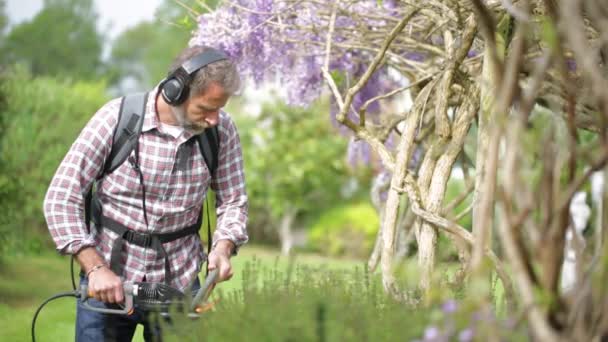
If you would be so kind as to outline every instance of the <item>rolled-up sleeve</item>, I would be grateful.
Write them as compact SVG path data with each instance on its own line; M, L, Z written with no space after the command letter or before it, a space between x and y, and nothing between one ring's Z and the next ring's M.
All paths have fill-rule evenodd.
M239 136L235 124L228 115L223 113L225 122L219 126L220 142L220 148L218 158L218 167L211 183L211 186L216 195L216 203L217 223L215 232L213 238L213 247L219 241L225 239L232 241L236 245L235 255L239 247L248 242L248 236L246 228L248 216L248 200L246 192L242 150Z
M61 162L52 180L45 197L43 205L44 214L50 233L59 252L63 254L74 254L86 246L94 246L94 238L87 230L84 218L84 198L98 175L111 148L114 125L116 125L120 102L118 99L109 102L100 109L95 114L83 129Z

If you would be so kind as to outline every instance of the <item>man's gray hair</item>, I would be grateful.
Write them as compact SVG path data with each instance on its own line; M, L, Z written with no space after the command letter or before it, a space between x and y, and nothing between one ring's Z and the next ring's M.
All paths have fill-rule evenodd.
M216 82L223 87L226 92L231 95L235 94L240 88L241 84L240 77L235 64L230 59L214 62L198 70L192 77L190 85L190 92L189 96L195 96L203 93L210 83ZM169 75L176 70L185 62L189 59L213 48L199 45L186 48L180 54L173 62L169 70Z

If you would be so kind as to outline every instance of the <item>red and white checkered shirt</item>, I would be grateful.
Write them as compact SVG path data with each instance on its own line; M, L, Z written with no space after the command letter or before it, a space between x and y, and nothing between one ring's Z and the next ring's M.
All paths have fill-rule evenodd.
M217 226L213 237L214 245L220 240L228 239L238 247L247 242L248 238L246 227L248 212L240 139L233 121L228 114L221 112L218 126L220 145L216 175L213 180L198 147L190 149L190 156L185 163L178 163L178 150L190 144L184 144L193 135L187 131L177 138L163 132L155 108L157 88L148 94L144 121L139 141L139 164L144 176L147 215L149 227L145 225L142 203L142 188L138 174L128 160L97 183L97 193L101 202L104 215L138 232L163 233L178 231L196 222L209 185L216 192ZM117 123L121 99L114 99L98 110L82 131L59 166L47 192L44 203L44 211L49 230L59 251L64 254L74 254L86 246L95 246L109 265L112 245L118 235L105 228L98 234L92 226L89 234L84 221L84 197L99 174L111 148L114 129ZM169 258L172 286L184 290L193 280L206 256L198 236L190 235L162 245ZM165 278L165 258L153 249L140 247L125 241L121 257L124 267L123 277L129 281L163 282Z

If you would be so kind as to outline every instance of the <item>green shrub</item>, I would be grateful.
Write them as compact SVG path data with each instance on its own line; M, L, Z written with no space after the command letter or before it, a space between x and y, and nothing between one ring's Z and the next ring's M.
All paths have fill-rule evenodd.
M260 261L247 263L243 273L241 288L225 292L218 291L212 296L212 300L219 300L212 311L207 311L198 321L185 318L175 311L171 326L164 324L164 340L169 341L328 341L412 341L416 339L427 341L486 341L494 339L505 341L526 341L525 326L517 326L515 321L497 317L489 306L472 301L459 301L445 298L425 304L408 304L396 301L384 293L380 278L360 269L338 271L292 264L287 272L262 267Z
M311 267L293 266L291 272L282 272L261 267L252 261L244 270L242 288L228 293L218 292L220 300L213 311L207 313L199 321L176 320L176 326L165 328L167 341L376 341L408 341L421 334L429 318L427 310L418 310L414 307L395 302L384 294L380 280L359 269L355 271L330 271Z
M1 74L0 91L4 100L0 111L3 123L0 139L0 160L2 175L0 179L1 208L3 213L10 213L9 218L0 222L0 232L3 236L3 252L15 252L27 249L39 249L42 242L49 240L42 211L42 203L49 183L63 157L82 128L95 112L108 98L105 92L106 86L104 81L93 82L63 81L46 77L34 78L22 69L9 69Z
M309 242L311 248L327 255L342 256L367 257L372 250L374 241L379 225L379 218L374 208L368 203L361 202L332 208L325 212L319 218L311 227L309 237Z

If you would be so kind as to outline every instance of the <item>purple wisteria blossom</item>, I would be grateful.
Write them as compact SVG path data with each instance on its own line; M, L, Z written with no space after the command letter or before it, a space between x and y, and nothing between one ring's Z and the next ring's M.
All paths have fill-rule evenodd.
M260 84L267 81L280 83L287 104L305 106L312 103L328 90L322 72L327 56L326 44L330 25L330 13L335 9L334 29L328 63L328 70L342 93L357 82L366 71L385 35L379 33L390 31L403 14L398 0L372 0L324 2L320 1L250 0L222 1L214 11L198 16L197 27L190 41L190 45L208 45L224 51L238 64L242 74ZM389 63L383 63L354 97L346 117L355 124L361 123L359 111L368 100L402 86L405 79L395 80L389 73ZM423 62L429 58L429 51L413 51L401 46L391 49L392 58L398 55L404 64L411 60L413 64ZM367 107L366 122L379 123L380 104L376 100ZM370 147L351 146L351 156L360 155L362 163L369 161ZM332 120L343 134L353 134L350 130L336 123L337 106L334 101L330 109ZM415 39L426 39L427 44L442 44L442 37L425 37L411 33Z
M207 45L221 49L237 62L242 72L258 83L277 80L285 87L288 104L308 105L322 94L324 85L321 69L325 61L325 49L326 33L329 26L328 18L318 15L327 7L314 2L286 2L278 0L236 0L224 3L212 12L203 14L198 19L198 27L190 41L190 45ZM329 65L331 73L342 80L339 85L343 89L356 81L364 72L373 55L368 50L343 47L338 44L350 38L337 32L346 32L358 34L361 23L345 13L354 12L383 15L390 14L395 8L395 1L387 1L380 7L376 1L361 1L357 2L339 2L339 11L335 21L336 33L333 38L335 43ZM355 112L369 99L387 91L391 84L384 82L388 70L384 67L377 71L366 85L354 98L353 107ZM364 24L368 27L382 27L388 24L380 19L370 19ZM368 108L371 113L378 111L378 106L376 102Z

